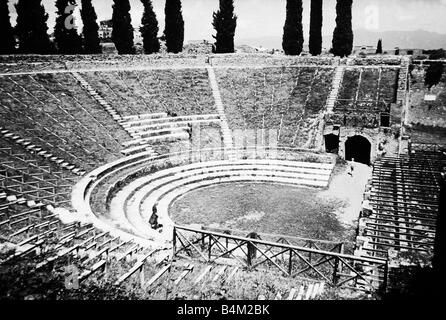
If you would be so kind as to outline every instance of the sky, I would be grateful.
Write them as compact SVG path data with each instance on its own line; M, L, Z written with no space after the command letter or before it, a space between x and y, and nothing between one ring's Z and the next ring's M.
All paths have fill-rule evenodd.
M353 0L353 29L366 29L372 31L401 31L422 30L440 33L446 33L446 0ZM282 36L285 17L286 0L234 0L235 10L238 17L238 23L236 33L236 40L248 39L271 36ZM185 23L185 41L206 39L211 40L214 33L212 26L212 13L218 9L219 0L182 0L183 12ZM324 14L323 35L331 35L335 26L335 10L336 0L323 0L324 6ZM110 19L112 14L112 0L92 0L99 20ZM141 0L130 0L132 23L136 28L140 25L143 9ZM152 0L160 27L160 34L164 28L164 8L165 0ZM55 18L55 0L41 0L50 16L48 22L50 29L54 28ZM304 34L308 35L309 30L310 0L303 0L304 11L303 16ZM12 24L15 24L16 16L13 4L19 0L10 0L10 7ZM81 29L82 25L78 7L73 15L77 18L77 24ZM80 4L80 0L76 1Z

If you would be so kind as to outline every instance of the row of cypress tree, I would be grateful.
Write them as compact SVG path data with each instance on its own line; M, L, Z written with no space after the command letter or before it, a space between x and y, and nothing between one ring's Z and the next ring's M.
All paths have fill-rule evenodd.
M72 10L76 4L76 0L56 0L57 15L54 33L55 43L51 43L47 33L48 29L47 24L48 16L40 0L19 0L15 7L18 14L16 28L11 28L8 6L8 0L0 0L0 40L1 44L0 54L11 53L15 52L15 36L19 43L18 53L38 53L43 54L55 52L67 54L85 53L89 54L100 53L101 49L98 33L97 16L90 0L81 0L81 15L84 26L82 36L78 34L72 20ZM213 26L216 31L215 40L215 53L229 53L234 52L234 37L237 24L237 17L234 13L234 0L219 0L220 4L219 10L213 14ZM113 0L113 12L112 21L113 27L112 38L119 54L135 54L133 28L131 22L129 0ZM302 52L304 40L302 24L302 0L287 0L286 15L282 44L284 51L287 55L298 55ZM337 0L336 10L337 14L336 25L333 36L332 53L339 56L346 56L351 53L353 44L352 19L352 0ZM165 7L165 29L162 39L166 41L167 52L177 53L182 51L184 39L184 21L182 15L181 0L166 0ZM144 51L148 54L155 53L160 50L160 44L158 36L159 29L158 24L151 0L141 0L144 6L144 11L140 30L143 40ZM310 37L309 41L310 53L318 56L322 50L322 15L323 9L322 0L311 0Z
M72 15L77 0L56 0L56 22L54 30L54 44L50 41L47 24L48 16L40 0L19 0L15 7L17 14L17 24L14 29L11 25L8 4L8 0L0 0L0 54L24 53L47 54L55 53L66 54L78 54L82 53L91 54L102 53L98 32L97 15L90 0L81 0L81 16L83 23L83 30L82 35L78 34ZM114 0L112 21L113 25L112 37L119 54L131 54L135 53L133 41L133 29L131 22L129 0ZM182 51L184 35L184 22L182 17L180 0L166 0L166 24L165 37L168 51L176 53ZM150 54L159 51L160 46L158 38L158 25L151 0L141 0L145 8L140 29L143 39L145 52ZM19 43L16 50L16 39Z
M336 9L336 26L333 34L332 47L331 51L334 55L343 57L351 54L353 47L352 14L352 4L353 0L337 0ZM286 15L282 44L285 54L290 55L298 55L302 52L304 40L302 24L302 13L303 11L302 0L287 0ZM323 12L323 0L311 0L310 27L309 50L312 55L319 55L322 51L322 34Z
M15 6L17 14L17 24L15 28L11 27L8 4L8 0L0 0L0 49L0 54L25 53L50 54L50 53L73 54L85 53L89 54L102 53L98 33L97 15L90 0L81 0L81 17L84 25L82 35L79 35L75 26L72 13L76 5L76 0L56 0L56 22L54 30L54 44L49 40L47 22L48 16L40 0L19 0ZM135 54L133 27L131 23L130 8L130 0L113 0L112 30L112 38L119 54ZM217 31L216 40L216 53L234 52L234 37L237 18L234 14L233 0L220 0L220 9L214 15L213 25ZM184 21L182 15L182 9L181 0L166 0L165 7L165 30L162 38L165 42L168 52L177 53L182 51L184 39ZM143 40L144 52L148 54L159 52L160 44L158 36L159 28L151 0L142 0L144 11L140 30ZM16 50L16 38L18 42L18 49Z
M91 54L101 52L101 48L98 35L97 16L90 0L81 0L82 5L81 14L84 26L83 31L83 37L79 35L75 26L72 13L76 5L76 0L56 0L55 4L57 11L56 24L54 30L55 41L52 43L48 35L48 28L47 24L48 16L40 0L20 0L14 5L17 13L17 23L14 29L11 25L8 4L8 0L0 0L0 43L2 43L0 50L0 54L23 53L49 54L53 53L68 54L86 53ZM16 38L18 41L18 49L16 49Z
M219 10L213 14L213 25L216 31L215 40L215 53L229 53L234 52L234 38L237 21L237 17L234 13L234 0L219 0L220 3ZM112 22L113 26L112 39L116 46L119 54L132 54L136 52L133 43L133 29L131 24L130 9L130 4L128 0L114 0ZM161 39L165 41L167 51L173 53L178 53L183 50L184 38L184 20L182 14L182 7L181 0L166 0L165 7L165 28L164 33ZM159 28L158 24L151 0L141 0L144 6L144 11L140 30L143 40L144 52L148 54L159 52L160 48L160 43L158 37Z

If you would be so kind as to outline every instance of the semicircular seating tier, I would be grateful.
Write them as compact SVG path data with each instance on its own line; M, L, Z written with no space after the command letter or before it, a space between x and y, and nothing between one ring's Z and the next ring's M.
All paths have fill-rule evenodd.
M221 156L205 161L198 161L190 158L190 154L182 154L154 157L150 152L134 155L99 168L84 177L74 188L72 202L77 211L87 214L98 227L125 238L135 238L141 243L155 243L166 245L171 241L172 229L175 224L169 217L169 207L179 197L193 190L217 184L240 182L254 182L283 184L302 187L321 188L327 187L334 167L334 160L331 156L296 152L293 159L289 154L270 154L262 159L243 156L235 160L228 160ZM150 228L149 221L153 207L156 207L159 221L163 226L161 233Z

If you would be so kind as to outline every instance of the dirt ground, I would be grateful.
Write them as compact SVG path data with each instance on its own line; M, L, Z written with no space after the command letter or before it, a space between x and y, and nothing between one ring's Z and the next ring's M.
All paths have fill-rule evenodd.
M280 185L260 183L239 183L216 185L192 191L177 199L171 206L169 211L173 220L177 223L186 225L196 224L233 229L280 234L330 240L339 240L343 238L346 231L356 227L360 212L364 189L368 179L371 175L372 168L355 162L353 175L349 175L350 164L338 164L335 169L328 189L322 190L315 188L303 188Z
M349 175L350 167L350 163L343 165L337 165L328 190L322 192L317 196L329 199L331 198L343 200L345 207L338 210L337 214L341 222L352 225L356 223L360 213L364 190L368 180L372 174L372 167L359 163L354 163L354 170L352 175Z
M309 238L331 240L340 240L344 238L344 229L336 214L337 208L343 205L340 200L320 198L316 201L321 190L314 188L307 188L265 183L253 183L247 182L216 185L192 191L177 200L170 208L170 213L173 220L182 225L194 224L255 232L277 234Z

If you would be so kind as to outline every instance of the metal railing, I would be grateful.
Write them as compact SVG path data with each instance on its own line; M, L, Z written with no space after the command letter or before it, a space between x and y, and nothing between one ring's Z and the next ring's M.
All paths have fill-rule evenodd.
M304 247L281 242L272 242L254 238L233 235L205 230L198 230L186 227L175 226L173 232L173 257L185 253L191 258L203 260L208 263L214 263L224 258L230 258L237 261L240 265L250 270L262 267L277 269L286 276L295 277L302 277L320 280L335 287L347 287L369 291L375 291L379 289L385 289L387 280L388 266L387 261L345 254L342 244L334 246L331 251L318 249L314 247Z

